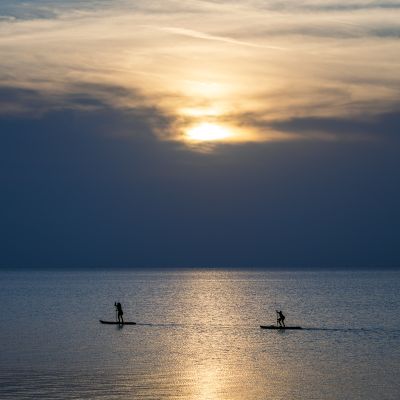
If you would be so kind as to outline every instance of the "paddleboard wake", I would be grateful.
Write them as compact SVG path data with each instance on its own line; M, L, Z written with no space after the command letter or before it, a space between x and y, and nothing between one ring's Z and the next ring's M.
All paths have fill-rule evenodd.
M108 321L100 320L99 319L100 323L104 324L121 325L136 325L136 322L126 322L122 323L114 321Z
M275 325L267 325L269 326L264 325L260 325L260 328L265 329L285 330L296 330L303 329L302 327L298 326L289 326L283 327Z

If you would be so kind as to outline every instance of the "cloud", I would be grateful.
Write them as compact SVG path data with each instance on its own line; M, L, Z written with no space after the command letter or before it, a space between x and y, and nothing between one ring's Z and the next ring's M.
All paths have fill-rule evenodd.
M237 40L227 37L213 35L203 32L188 29L172 27L161 27L163 28L149 27L155 29L159 29L166 32L178 35L187 36L193 38L215 41L217 41L229 44L259 48L278 50L284 50L282 51L288 50L282 47L274 46L262 45L244 41Z
M359 39L364 40L375 37L378 38L397 38L400 34L400 25L393 21L378 21L361 24L350 24L343 22L330 19L325 19L322 21L317 21L314 17L307 20L299 21L296 23L283 23L272 25L265 27L256 27L250 32L248 31L240 32L241 37L245 37L249 36L250 39L268 37L272 38L283 37L304 37L309 39L338 39L342 40L346 39L351 40ZM238 35L238 32L232 34Z
M365 116L378 118L396 111L400 102L398 67L400 63L399 43L397 39L398 19L391 3L352 1L345 4L358 10L340 9L342 2L246 1L158 1L147 3L122 1L112 2L43 2L2 2L2 10L12 7L35 11L47 9L52 12L45 18L33 14L22 19L0 21L0 78L2 114L43 115L47 112L66 110L94 111L111 109L123 112L153 111L154 125L160 124L158 138L175 140L182 136L182 132L197 121L234 124L241 129L258 130L248 140L262 141L312 138L312 134L301 129L296 133L281 121L362 121ZM325 134L328 139L333 135L328 125L320 124L316 140ZM196 109L197 117L187 115L181 110ZM201 109L212 110L212 115L201 115Z
M298 11L337 12L344 12L377 9L385 9L395 10L400 8L398 1L364 0L349 0L347 1L331 0L322 1L318 0L306 0L301 2L294 0L274 0L269 2L265 2L260 0L251 0L246 3L258 8L265 9L287 11Z
M110 85L81 84L77 87L73 86L59 95L28 89L22 89L6 87L0 87L0 118L3 118L3 125L8 121L15 121L19 118L28 125L36 126L34 121L46 120L55 120L57 115L74 115L77 124L82 126L77 129L83 132L88 129L109 137L129 137L136 134L146 134L153 138L161 138L166 139L173 134L172 130L175 123L174 117L151 105L148 99L138 93ZM125 98L129 98L129 107L122 108L113 106L109 101L110 94L121 101ZM55 122L51 129L60 133L64 132ZM31 134L35 134L35 128L26 128ZM94 126L87 126L88 120ZM66 121L63 117L61 125ZM4 129L7 131L7 124Z
M189 1L184 3L178 0L163 0L147 2L141 2L126 0L115 0L111 2L107 0L68 0L64 1L42 0L4 0L0 5L0 15L7 19L18 20L43 19L62 18L66 15L73 15L76 17L87 15L94 12L101 12L111 14L115 13L114 10L121 10L125 13L155 14L198 13L207 12L207 10L214 9L216 5L205 1Z
M197 120L190 117L183 119L172 112L158 106L156 102L137 91L107 84L80 83L64 89L60 94L48 93L30 89L21 89L9 87L0 87L0 116L8 118L14 115L29 120L33 118L45 118L46 115L69 110L78 113L82 119L101 113L105 115L119 114L118 130L114 125L114 118L102 118L101 133L116 137L128 137L136 132L135 127L157 139L179 141L181 137L176 133ZM306 116L290 117L284 110L282 114L271 115L266 111L242 113L235 113L213 117L213 122L237 126L258 133L258 137L249 141L262 142L297 140L337 141L382 140L389 135L394 136L399 127L399 113L394 111L389 113L379 112L366 114L359 110L344 117L338 116L324 116L323 112L318 116L317 110L309 111ZM326 104L319 103L322 108L331 106L332 102L328 96L341 97L344 104L349 98L349 93L326 89L320 92L321 99L327 99ZM192 150L206 152L213 151L218 147L224 147L217 143L211 144L193 144L189 146ZM304 104L301 108L304 112Z
M284 121L276 121L272 124L274 128L287 132L292 132L301 135L311 135L320 134L320 137L335 138L335 139L356 140L362 139L373 140L386 140L393 137L397 142L400 138L398 133L400 128L400 111L392 113L384 114L372 117L369 115L360 116L359 118L325 118L311 117L295 118Z

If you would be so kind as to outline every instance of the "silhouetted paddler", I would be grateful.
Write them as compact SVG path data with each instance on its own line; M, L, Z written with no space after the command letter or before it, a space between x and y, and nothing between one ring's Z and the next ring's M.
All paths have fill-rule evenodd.
M285 327L285 322L284 324L285 317L282 312L283 311L276 311L277 313L277 322L280 327Z
M119 303L115 303L115 305L117 312L117 316L118 322L123 324L124 323L123 316L123 312L122 308L121 303L117 302Z

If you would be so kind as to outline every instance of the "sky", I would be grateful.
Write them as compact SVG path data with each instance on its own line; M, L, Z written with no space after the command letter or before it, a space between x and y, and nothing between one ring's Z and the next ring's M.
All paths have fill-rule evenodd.
M86 268L211 267L234 268L400 268L400 1L356 0L210 0L94 1L2 0L0 10L0 268Z

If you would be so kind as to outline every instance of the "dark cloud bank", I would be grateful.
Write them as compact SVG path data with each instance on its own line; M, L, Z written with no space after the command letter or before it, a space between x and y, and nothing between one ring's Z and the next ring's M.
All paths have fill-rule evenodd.
M0 264L3 268L32 267L280 267L286 268L331 267L400 267L399 227L400 223L399 148L400 112L384 115L372 122L312 118L277 122L280 129L290 132L323 131L340 135L347 131L358 136L367 135L369 139L328 141L304 140L219 147L211 154L197 153L184 148L182 144L158 140L153 131L155 121L166 129L170 121L155 109L145 108L128 112L102 107L94 99L88 103L100 106L89 111L59 110L43 114L39 117L0 117L0 186L1 245Z

